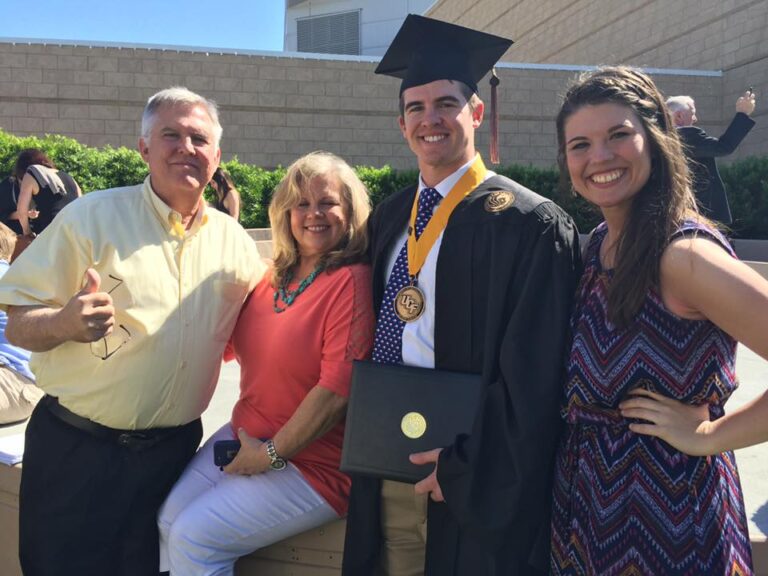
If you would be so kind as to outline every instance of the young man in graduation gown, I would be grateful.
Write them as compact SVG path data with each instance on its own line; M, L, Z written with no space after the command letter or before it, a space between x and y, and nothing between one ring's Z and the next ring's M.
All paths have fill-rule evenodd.
M487 170L474 146L475 132L483 121L485 106L477 95L477 83L509 47L512 41L410 14L375 72L402 78L399 126L419 164L420 182L389 197L378 206L371 219L371 251L377 324L373 361L482 374L484 389L471 434L458 436L453 444L413 456L412 461L424 465L424 479L415 486L367 477L354 477L348 521L343 574L349 576L428 574L432 576L545 574L548 563L552 459L559 430L558 408L570 310L578 269L578 239L573 222L558 206L517 183Z

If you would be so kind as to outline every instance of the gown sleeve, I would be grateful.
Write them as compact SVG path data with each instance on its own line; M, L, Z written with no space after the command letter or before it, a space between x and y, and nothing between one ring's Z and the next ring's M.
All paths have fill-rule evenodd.
M517 269L509 276L505 302L497 302L489 313L505 315L506 320L495 340L496 351L488 351L494 358L485 363L484 376L487 383L471 434L458 437L455 443L442 451L438 466L438 480L447 504L459 524L483 536L487 546L521 546L525 555L538 545L540 555L548 553L549 513L554 455L561 426L559 407L563 388L564 358L569 342L569 324L572 301L580 268L578 235L572 220L551 202L537 206L523 231L521 259L494 262L495 266L513 266Z

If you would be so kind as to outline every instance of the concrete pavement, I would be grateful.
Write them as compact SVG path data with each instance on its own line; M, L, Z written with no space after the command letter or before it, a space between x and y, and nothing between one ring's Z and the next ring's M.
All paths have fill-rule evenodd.
M768 535L768 443L735 451L741 478L749 525L750 535L753 541L760 540L765 542ZM740 345L737 354L737 371L740 381L740 386L725 407L732 410L765 392L768 387L768 363L744 346Z

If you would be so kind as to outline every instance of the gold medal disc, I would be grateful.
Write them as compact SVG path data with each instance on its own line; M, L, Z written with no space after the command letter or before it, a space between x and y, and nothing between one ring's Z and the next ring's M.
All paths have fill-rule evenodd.
M406 437L413 439L420 438L426 432L427 426L427 422L423 415L417 412L409 412L402 417L401 424L401 430Z
M415 321L423 314L425 307L425 297L422 291L417 287L413 285L407 285L400 290L396 295L394 301L394 310L398 318L407 323Z

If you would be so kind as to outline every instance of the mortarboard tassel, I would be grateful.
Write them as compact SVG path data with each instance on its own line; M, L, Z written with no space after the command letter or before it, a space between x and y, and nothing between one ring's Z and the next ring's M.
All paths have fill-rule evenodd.
M499 164L498 135L499 120L498 113L498 99L497 88L500 82L494 67L492 70L492 75L490 81L491 88L490 111L490 159L493 164Z

